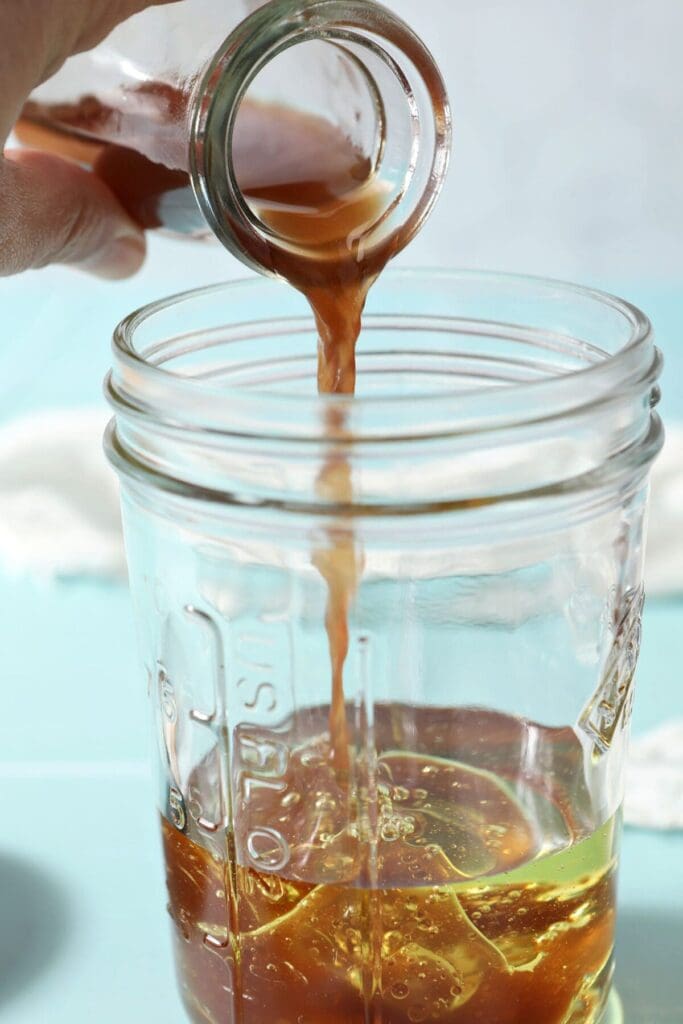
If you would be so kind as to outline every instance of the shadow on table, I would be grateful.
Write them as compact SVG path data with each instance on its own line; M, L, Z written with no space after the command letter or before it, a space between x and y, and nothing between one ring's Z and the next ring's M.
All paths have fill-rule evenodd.
M23 990L31 986L35 978L51 964L65 943L70 927L70 912L66 897L54 881L31 865L0 852L0 1013L7 1002Z
M680 914L650 911L644 908L624 908L620 913L617 944L617 961L616 984L624 1006L626 1024L680 1024L683 1019L683 969L681 965L681 956L683 949L683 923Z

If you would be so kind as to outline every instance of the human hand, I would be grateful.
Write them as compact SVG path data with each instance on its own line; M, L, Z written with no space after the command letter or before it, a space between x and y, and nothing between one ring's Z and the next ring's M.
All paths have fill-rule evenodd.
M114 281L134 274L144 262L146 247L144 231L132 220L106 185L91 173L76 165L51 155L23 150L6 150L0 158L0 277L55 263L70 264ZM178 0L0 0L0 37L3 41L0 65L0 130L3 147L31 91L55 73L69 56L90 49L106 37L116 24L144 8Z

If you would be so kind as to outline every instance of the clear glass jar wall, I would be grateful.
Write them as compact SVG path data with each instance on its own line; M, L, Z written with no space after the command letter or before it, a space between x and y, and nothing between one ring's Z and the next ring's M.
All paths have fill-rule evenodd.
M109 391L117 415L108 437L109 455L120 472L132 587L160 752L160 807L178 971L187 1012L195 1022L354 1022L474 1024L593 1024L621 1020L611 985L616 880L625 755L641 626L643 535L650 465L662 442L655 411L660 363L647 320L625 302L555 282L474 274L388 273L372 293L359 352L359 391L356 400L315 397L316 333L303 299L289 288L265 281L215 288L156 305L132 317L118 332ZM314 557L329 536L353 538L362 572L349 616L349 649L344 678L351 767L340 772L329 755L330 660L325 626L326 588ZM316 486L332 446L352 468L353 500L339 508ZM333 440L326 429L331 405L342 409L347 428Z

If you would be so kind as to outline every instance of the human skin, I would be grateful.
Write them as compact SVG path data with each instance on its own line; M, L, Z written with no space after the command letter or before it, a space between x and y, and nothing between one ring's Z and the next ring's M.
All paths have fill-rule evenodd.
M69 264L113 281L133 275L144 262L146 247L144 232L133 222L108 187L93 174L72 163L48 154L5 148L8 137L31 91L56 72L70 55L90 49L106 37L117 24L146 7L180 0L0 0L0 135L5 153L0 157L0 277L55 263Z

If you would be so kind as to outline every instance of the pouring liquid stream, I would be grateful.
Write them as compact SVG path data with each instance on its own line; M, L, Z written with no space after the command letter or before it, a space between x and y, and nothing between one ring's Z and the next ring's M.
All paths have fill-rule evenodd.
M382 184L373 180L366 161L350 146L338 149L339 164L327 163L333 180L282 185L267 192L267 202L262 202L263 191L253 204L262 221L292 242L318 246L321 256L316 260L290 252L279 258L275 268L307 297L315 316L318 332L318 390L321 396L354 395L356 388L356 352L367 295L374 281L395 253L391 243L368 257L363 255L362 243L365 225L373 223L381 216L386 198ZM335 767L343 775L349 775L349 748L344 687L344 669L349 647L349 613L362 573L363 558L350 519L342 517L327 532L327 542L316 549L312 560L326 583L328 592L326 623L330 653L332 684L330 707L330 752ZM352 469L346 454L349 436L344 411L332 406L325 413L325 428L329 451L317 480L318 496L340 508L352 505L354 495ZM355 182L345 194L334 195L333 181Z

